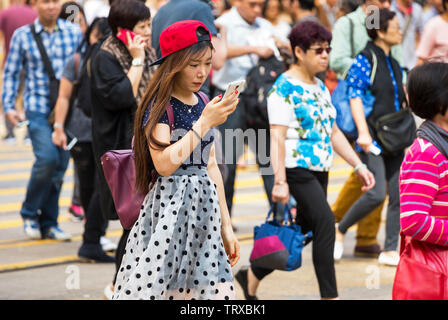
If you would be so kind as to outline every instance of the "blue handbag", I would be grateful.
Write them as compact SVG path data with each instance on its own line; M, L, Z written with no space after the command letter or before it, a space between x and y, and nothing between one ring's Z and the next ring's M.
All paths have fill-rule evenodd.
M284 223L281 224L273 218L273 208L271 207L268 213L265 223L260 226L254 226L254 243L250 259L251 265L263 268L290 271L297 269L302 265L302 251L304 247L312 238L312 231L302 234L301 227L293 222L292 215L287 204L284 209Z
M355 124L353 118L350 106L350 101L348 97L348 85L347 80L339 80L339 81L331 96L332 102L337 112L336 119L336 123L340 130L346 134L350 139L356 140L358 135L357 129ZM368 89L362 99L364 109L364 113L366 118L369 116L373 108L376 99ZM377 67L377 56L371 51L373 60L373 64L370 79L370 83L373 84Z

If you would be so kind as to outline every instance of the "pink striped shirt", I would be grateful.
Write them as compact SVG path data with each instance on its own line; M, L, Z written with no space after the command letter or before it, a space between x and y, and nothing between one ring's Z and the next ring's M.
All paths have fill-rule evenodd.
M409 149L402 164L400 172L400 206L401 210L400 219L402 232L406 235L418 240L440 245L448 246L448 161L438 150L434 145L423 139L417 138Z

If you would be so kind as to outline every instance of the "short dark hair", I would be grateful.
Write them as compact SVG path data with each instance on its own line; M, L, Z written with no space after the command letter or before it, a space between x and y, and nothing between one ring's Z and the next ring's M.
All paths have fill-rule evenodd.
M346 14L350 13L354 11L358 8L362 1L358 0L342 0L340 6L341 8L344 12Z
M74 8L72 7L76 7L83 16L85 19L85 14L82 6L76 2L74 1L68 1L70 2L66 2L62 5L61 10L59 16L59 18L66 20L68 20L68 18L73 17L73 10Z
M332 38L331 32L318 22L312 21L302 21L291 30L289 37L290 42L293 53L294 53L295 47L300 47L305 53L313 44L317 43L326 42L330 43ZM296 63L295 53L293 54L294 58Z
M309 11L313 10L315 6L315 0L298 0L298 1L300 5L301 9Z
M409 105L412 111L418 116L424 119L432 119L439 113L443 115L445 114L448 108L448 63L436 62L429 62L422 65L418 66L411 70L408 77L407 88L409 99Z
M130 30L132 30L138 22L148 20L151 18L150 10L142 1L134 0L114 0L111 6L108 18L108 22L111 29L115 37L118 31L118 27Z
M388 32L387 31L389 24L389 22L396 16L395 12L391 11L388 9L380 9L378 13L379 13L379 29L366 26L367 32L372 41L376 40L378 37L378 31L384 32ZM373 14L377 13L374 10L372 14ZM369 17L366 19L366 23L368 21Z
M442 4L444 11L447 11L447 8L448 0L442 0Z

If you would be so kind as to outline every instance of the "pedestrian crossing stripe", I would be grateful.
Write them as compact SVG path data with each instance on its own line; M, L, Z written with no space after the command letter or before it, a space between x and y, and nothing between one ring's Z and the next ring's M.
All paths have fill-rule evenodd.
M254 193L242 195L234 195L234 204L242 204L260 201L267 200L267 196L264 192L262 193ZM22 206L22 202L15 202L11 203L6 203L0 204L0 214L3 212L12 212L14 211L19 212ZM67 207L71 205L72 197L60 197L59 204L60 208ZM331 194L338 193L341 189L343 185L341 183L336 185L330 185L328 188L328 193ZM1 228L1 221L0 223L0 230Z

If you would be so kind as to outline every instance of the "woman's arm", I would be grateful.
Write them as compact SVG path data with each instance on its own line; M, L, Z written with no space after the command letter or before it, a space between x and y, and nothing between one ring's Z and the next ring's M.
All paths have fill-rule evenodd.
M207 168L210 177L213 181L215 183L218 195L219 204L221 217L221 234L223 239L223 243L231 265L233 267L238 261L240 257L240 251L239 244L234 234L230 217L227 206L223 182L221 173L218 166L215 154L215 145L214 143L211 149L208 165Z
M218 70L222 68L224 65L226 61L227 57L227 32L225 27L217 24L215 24L219 31L220 35L221 36L215 35L217 36L212 36L212 43L215 50L214 51L212 58L212 67L214 70Z
M55 145L61 148L65 149L67 144L67 139L66 135L64 131L64 125L67 114L69 109L70 103L70 99L72 95L74 86L66 77L62 77L60 82L59 89L59 93L55 108L55 122L54 131L52 136L52 140Z
M129 52L133 59L140 59L142 63L144 63L145 57L145 51L146 43L144 43L141 36L137 35L131 40L130 36L128 32L126 35L128 39L128 43L127 48ZM132 84L132 88L134 96L137 96L138 92L139 85L142 78L144 68L144 64L137 66L131 66L127 74L127 76Z
M192 127L193 130L188 131L183 137L176 142L164 148L158 149L154 148L148 139L151 155L156 171L163 176L169 176L178 169L183 162L187 159L210 129L224 122L227 118L235 109L237 104L236 93L233 93L228 97L219 102L220 96L217 96L208 103L199 119ZM168 125L158 123L154 129L154 136L159 142L169 145L171 133ZM149 129L145 131L147 139L149 136ZM196 136L196 132L200 137Z
M361 98L357 97L357 98L350 99L350 106L353 118L358 131L358 137L357 142L360 147L367 153L370 151L370 147L372 143L372 139L368 127L364 112L364 107Z
M348 90L348 94L350 101L350 106L353 118L358 131L358 135L357 144L368 154L372 141L366 119L362 98L371 85L370 80L371 65L366 56L360 54L355 59L353 64L349 70L347 76Z
M375 179L372 173L364 166L356 153L344 135L337 126L335 122L332 129L331 142L336 153L337 153L349 164L353 167L356 168L356 172L363 183L362 191L366 191L374 187L375 183Z
M112 54L103 50L99 50L98 54L91 60L92 74L92 89L96 95L107 101L102 107L107 110L115 112L135 107L136 101L133 91L133 87L131 82L124 71L119 62Z
M272 201L277 202L279 201L284 204L287 204L289 200L289 187L286 181L285 156L285 143L286 135L288 127L280 125L270 125L270 144L271 148L270 153L271 162L275 176L274 185L272 193Z

